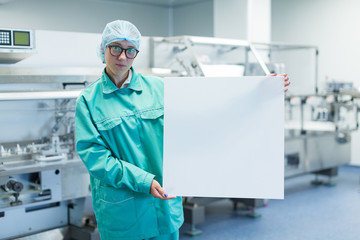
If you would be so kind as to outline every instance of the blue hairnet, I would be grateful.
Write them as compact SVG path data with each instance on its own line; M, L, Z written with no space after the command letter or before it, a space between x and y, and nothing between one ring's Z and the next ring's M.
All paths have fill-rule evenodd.
M118 41L126 40L133 44L138 50L140 46L141 35L138 29L131 23L127 21L121 20L115 20L115 21L108 23L105 28L102 35L102 41L100 45L97 50L98 57L104 62L105 62L105 49L107 45L113 42Z

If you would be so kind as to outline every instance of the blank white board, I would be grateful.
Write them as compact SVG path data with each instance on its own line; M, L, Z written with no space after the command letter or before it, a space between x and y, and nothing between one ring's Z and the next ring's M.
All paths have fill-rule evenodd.
M283 199L284 195L284 84L283 77L191 77L187 78L179 77L164 78L164 150L163 173L163 186L167 194L177 196L210 197L261 198Z

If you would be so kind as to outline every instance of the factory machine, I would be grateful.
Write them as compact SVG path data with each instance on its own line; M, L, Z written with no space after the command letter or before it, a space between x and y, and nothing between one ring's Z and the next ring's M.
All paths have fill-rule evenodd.
M4 35L0 41L0 144L0 239L11 239L57 228L67 228L66 239L100 239L94 224L93 212L91 208L89 177L86 169L75 151L74 130L75 100L86 83L93 81L97 78L98 71L54 68L16 67L12 65L36 53L33 31L6 29L0 31L0 36ZM23 48L18 48L16 44L20 44Z
M90 188L88 173L75 151L74 130L74 121L75 99L85 85L97 79L101 72L100 68L80 67L54 67L50 68L34 67L19 67L13 64L36 54L34 32L25 30L0 29L0 131L0 227L0 239L10 239L56 228L68 229L64 239L99 239L91 204ZM279 73L286 72L290 76L292 84L286 97L285 152L285 178L307 173L315 173L333 176L337 174L337 166L350 162L350 132L358 128L357 110L359 105L359 94L347 85L330 83L323 91L319 91L317 76L317 61L318 51L316 47L278 44L256 44L237 40L183 36L166 38L151 37L143 39L141 53L135 62L135 67L139 72L165 76L228 76L263 75L273 71ZM38 32L43 37L40 42L45 43L44 37L48 37L50 42L54 44L61 39L59 46L69 40L68 62L73 60L72 54L83 57L81 61L85 62L89 57L83 55L93 46L85 46L92 41L97 44L99 35L81 35L50 32ZM191 224L189 234L194 235L201 233L195 226L205 220L205 206L216 199L209 199L186 197L184 201L185 221ZM265 205L267 201L263 199L232 199L235 207L240 203L250 210L250 216L257 217L254 208ZM63 52L66 46L58 50L51 45L46 51L55 56L52 61ZM72 41L77 38L84 44L74 49ZM81 47L78 54L73 53ZM321 182L317 178L316 185Z
M314 173L316 177L312 183L332 185L331 177L337 175L338 166L350 162L351 132L358 129L358 114L360 94L349 84L334 82L328 82L321 90L318 81L318 48L314 46L295 45L276 43L254 43L238 40L198 37L183 36L179 37L159 38L152 38L151 66L171 69L171 73L181 76L242 76L263 75L271 73L287 73L291 81L291 86L285 96L285 154L284 159L285 179L307 173ZM202 232L194 227L197 224L205 220L204 206L217 199L209 199L186 197L184 207L185 221L192 225L188 235L196 235ZM250 212L247 216L254 217L260 216L253 209L267 204L267 200L261 199L232 199L235 210L239 202ZM330 178L326 181L320 180L319 175L324 175Z

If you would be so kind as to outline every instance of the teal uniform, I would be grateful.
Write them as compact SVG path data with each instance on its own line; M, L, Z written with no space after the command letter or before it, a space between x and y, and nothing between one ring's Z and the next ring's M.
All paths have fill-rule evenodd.
M77 100L76 109L76 146L78 154L89 171L94 209L100 233L102 240L108 240L125 239L134 240L150 238L160 235L170 234L178 230L183 222L183 213L181 196L170 200L163 200L155 198L150 194L150 188L153 178L162 184L163 148L163 118L164 112L163 101L164 97L163 82L161 78L150 76L143 76L132 69L133 73L130 84L127 88L117 88L109 78L104 70L101 78L85 88Z

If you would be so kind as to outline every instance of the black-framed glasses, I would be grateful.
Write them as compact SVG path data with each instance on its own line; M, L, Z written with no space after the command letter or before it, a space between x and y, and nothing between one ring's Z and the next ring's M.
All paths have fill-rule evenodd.
M115 45L109 46L110 45L106 46L109 48L111 56L118 57L123 53L121 52L125 51L125 54L128 59L134 59L137 55L139 51L138 50L134 48L130 48L124 49L119 46Z

